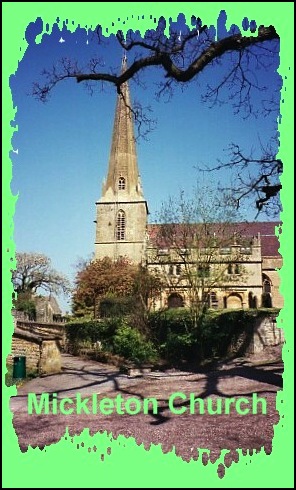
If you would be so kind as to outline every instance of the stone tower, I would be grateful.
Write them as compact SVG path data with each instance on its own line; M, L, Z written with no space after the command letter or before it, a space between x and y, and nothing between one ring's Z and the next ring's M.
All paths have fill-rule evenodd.
M126 257L134 263L141 263L144 257L147 226L148 207L143 194L138 168L133 123L131 111L131 103L128 82L122 86L122 95L118 95L116 107L107 179L103 182L102 195L96 205L97 211L95 249L95 259L101 259L106 256L116 260L121 256ZM122 72L127 68L125 55L122 62Z

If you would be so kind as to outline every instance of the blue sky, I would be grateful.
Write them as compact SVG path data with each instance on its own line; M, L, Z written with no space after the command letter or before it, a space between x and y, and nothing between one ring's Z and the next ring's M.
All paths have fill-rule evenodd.
M63 81L55 87L48 102L42 103L31 96L33 82L41 79L40 74L44 68L49 68L61 57L75 58L85 63L90 58L98 55L98 47L95 36L79 28L72 34L65 29L61 32L56 26L51 35L44 35L41 44L35 44L35 37L41 30L39 21L28 26L26 36L29 45L16 73L11 78L10 83L14 105L18 108L14 123L18 126L12 141L13 150L11 157L13 168L12 193L19 196L16 206L14 235L17 251L40 252L50 257L55 268L72 278L75 272L73 266L79 257L87 258L94 250L95 224L95 202L100 198L102 183L107 171L116 97L115 89L110 86L102 92L97 88L91 96L83 84L78 84L73 80ZM156 101L154 97L155 85L159 79L159 73L153 69L145 74L146 91L134 83L130 84L132 98L153 107L153 118L157 119L157 127L149 136L148 141L139 140L137 148L139 168L145 195L149 205L151 222L163 202L183 189L189 195L195 183L212 184L218 179L226 182L230 176L226 174L205 174L197 172L195 167L201 165L214 165L218 159L227 157L225 150L231 142L239 143L246 153L259 147L259 142L266 143L275 134L276 116L243 119L241 115L234 115L231 104L210 108L200 101L204 85L214 80L218 73L217 69L209 70L199 77L198 84L193 83L183 91L178 87L171 101ZM106 47L100 48L100 54L106 61L106 67L112 66L117 68L121 65L122 50L113 39ZM270 93L279 93L280 79L276 72L279 59L275 56L274 63L266 75L258 71L256 75L267 84ZM255 209L247 208L245 218L252 220L255 215ZM261 95L254 99L255 106L260 104ZM70 310L66 302L61 300L62 308Z

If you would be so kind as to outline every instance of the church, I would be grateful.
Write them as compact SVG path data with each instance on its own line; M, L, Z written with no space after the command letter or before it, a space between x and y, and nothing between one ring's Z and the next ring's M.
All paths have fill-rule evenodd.
M231 223L231 230L226 226L221 236L221 226L214 223L208 228L205 237L196 238L202 225L190 226L195 231L187 233L184 242L184 230L175 224L166 226L174 226L174 238L178 227L178 240L170 240L170 234L166 232L166 240L161 232L161 227L167 225L148 224L148 204L145 199L139 172L131 108L131 98L127 81L122 88L122 94L117 97L110 155L107 176L103 184L101 197L96 204L96 212L95 259L101 259L107 256L114 260L126 256L132 263L144 265L150 271L165 278L165 285L160 297L153 306L157 309L188 306L192 300L192 276L201 287L196 288L199 295L206 295L209 307L217 309L224 308L231 309L269 307L281 308L284 303L279 291L280 280L278 271L283 263L279 252L279 242L275 232L278 222ZM122 70L126 70L126 57L122 63ZM189 234L193 240L188 240Z

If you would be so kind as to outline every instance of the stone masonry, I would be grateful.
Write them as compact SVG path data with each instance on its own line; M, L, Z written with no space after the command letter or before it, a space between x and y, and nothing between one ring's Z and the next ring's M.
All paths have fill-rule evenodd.
M63 340L64 338L60 333L55 335L50 331L50 325L46 324L47 332L39 325L32 322L20 322L15 327L12 338L11 353L7 358L7 363L12 365L14 361L14 357L22 356L26 356L26 368L31 371L35 372L40 375L45 374L53 374L61 371L61 351L63 347ZM57 327L55 324L52 328Z

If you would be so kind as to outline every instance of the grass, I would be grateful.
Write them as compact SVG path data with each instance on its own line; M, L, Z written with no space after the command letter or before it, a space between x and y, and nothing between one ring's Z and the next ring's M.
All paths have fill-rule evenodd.
M38 372L35 370L26 370L26 377L22 379L17 379L13 378L13 368L12 364L7 366L7 371L5 375L5 383L7 387L14 386L19 387L21 386L32 379L38 377Z

